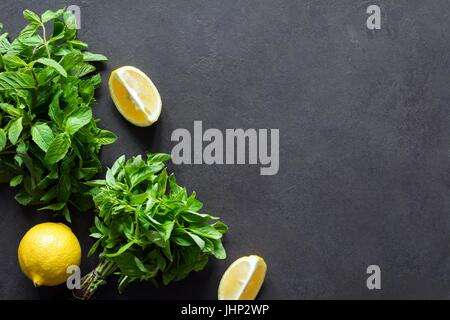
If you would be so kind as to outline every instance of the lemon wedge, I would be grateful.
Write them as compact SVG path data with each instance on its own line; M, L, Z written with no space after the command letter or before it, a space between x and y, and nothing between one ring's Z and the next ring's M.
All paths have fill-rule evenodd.
M137 126L144 127L150 126L157 121L160 115L162 107L161 97L156 87L148 76L140 70L131 66L124 66L113 71L109 79L109 88L113 102L118 110L126 120Z
M254 300L258 294L265 278L267 266L263 258L255 255L251 255L249 256L245 256L238 259L230 265L223 275L219 285L218 294L218 300Z

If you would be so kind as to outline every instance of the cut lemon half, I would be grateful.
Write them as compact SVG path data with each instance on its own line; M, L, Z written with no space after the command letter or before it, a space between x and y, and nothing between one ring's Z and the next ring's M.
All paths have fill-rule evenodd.
M131 66L124 66L113 71L109 79L109 88L113 102L118 110L126 120L137 126L144 127L149 126L156 122L160 115L162 107L161 97L156 87L148 76L140 70Z
M267 268L265 261L261 257L254 255L242 257L233 262L225 272L220 282L218 292L218 300L254 300L258 294L264 281Z

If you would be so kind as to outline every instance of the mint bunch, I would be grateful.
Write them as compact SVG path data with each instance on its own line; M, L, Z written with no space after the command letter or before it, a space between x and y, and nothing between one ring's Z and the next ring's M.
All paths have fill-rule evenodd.
M82 212L92 207L92 200L88 192L90 188L85 182L92 179L102 168L99 158L101 146L112 143L116 140L115 134L97 127L98 120L93 117L91 106L95 103L94 93L101 83L101 78L91 62L108 60L105 56L86 51L89 45L77 39L76 20L72 13L61 10L55 12L49 10L40 16L29 10L25 10L23 14L28 24L11 43L6 32L1 35L2 27L0 23L0 182L7 182L13 187L20 188L15 198L22 205L39 205L41 210L49 210L62 214L70 222L69 203ZM52 35L48 31L48 24L53 24Z

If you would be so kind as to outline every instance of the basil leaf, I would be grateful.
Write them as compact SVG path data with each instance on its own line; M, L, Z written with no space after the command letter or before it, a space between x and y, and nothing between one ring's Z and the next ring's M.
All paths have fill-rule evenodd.
M11 178L10 185L11 187L15 187L21 184L23 180L23 175L19 175L17 176L12 179Z
M189 230L198 235L208 238L214 239L218 239L222 238L222 234L213 227L209 225L194 225L187 230Z

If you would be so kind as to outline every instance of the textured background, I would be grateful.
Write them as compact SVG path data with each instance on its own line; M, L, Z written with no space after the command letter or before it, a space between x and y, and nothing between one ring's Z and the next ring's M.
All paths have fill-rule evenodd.
M104 148L103 161L109 167L120 154L134 155L148 150L170 152L173 146L169 136L175 128L192 128L194 120L203 120L204 128L280 128L280 170L277 176L260 176L258 166L171 166L181 183L196 191L208 210L221 216L231 227L225 243L229 254L227 261L212 262L205 271L192 275L185 281L156 289L151 284L132 284L122 296L117 295L115 281L98 291L97 298L142 299L215 298L218 282L227 265L239 256L254 253L264 256L270 268L260 299L395 298L450 298L450 197L448 176L450 136L450 35L450 2L446 0L362 1L358 0L226 1L146 1L71 1L82 8L81 39L89 43L92 51L106 54L111 59L103 69L105 79L114 68L124 65L139 66L152 77L162 96L164 105L162 117L157 125L148 129L137 129L123 120L112 104L105 83L99 92L94 114L102 118L101 126L116 131L120 138L117 144ZM21 208L13 199L13 190L1 185L0 254L0 299L64 299L70 296L64 287L35 289L19 270L15 254L20 238L33 224L52 219L44 214ZM28 8L40 12L65 6L65 1L3 1L0 5L0 19L13 37L23 27L22 10ZM74 215L73 229L81 240L85 254L92 243L87 237L93 214ZM378 3L382 9L382 30L374 32L366 28L366 7ZM382 290L370 291L366 289L366 266L376 264L382 268ZM82 267L85 272L94 267L95 259L84 258Z

